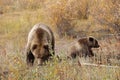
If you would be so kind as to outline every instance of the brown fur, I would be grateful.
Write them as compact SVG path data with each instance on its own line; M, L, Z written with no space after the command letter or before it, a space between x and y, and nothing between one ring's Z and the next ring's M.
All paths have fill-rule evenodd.
M84 38L82 38L77 41L72 45L68 51L68 57L71 58L76 58L77 56L84 57L82 56L87 57L87 56L90 57L94 56L94 54L92 50L92 48L98 48L99 46L98 42L95 38L91 37L86 38L88 37Z
M40 65L44 64L42 63L49 59L49 57L53 55L54 53L54 46L55 42L54 40L54 36L50 28L43 24L36 24L32 29L29 34L28 36L27 51L27 57L26 61L27 59L27 64L29 65L33 65L35 57L37 60L38 58L38 64Z

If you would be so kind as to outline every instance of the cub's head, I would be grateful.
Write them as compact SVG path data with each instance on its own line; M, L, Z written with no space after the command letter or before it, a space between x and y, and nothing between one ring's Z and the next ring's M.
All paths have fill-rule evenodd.
M49 55L49 49L48 44L41 44L43 45L37 44L32 44L31 49L32 52L35 57L40 58L44 57L45 56Z
M99 48L100 47L98 42L95 38L91 37L88 37L88 46L91 48Z

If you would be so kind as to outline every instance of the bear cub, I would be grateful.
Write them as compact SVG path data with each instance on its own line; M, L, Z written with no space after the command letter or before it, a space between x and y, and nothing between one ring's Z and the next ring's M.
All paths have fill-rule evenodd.
M78 39L78 41L77 41L69 48L68 52L68 56L66 57L71 58L76 58L77 56L82 57L88 57L86 56L90 57L94 56L94 54L92 50L92 48L99 48L100 47L97 40L93 37L86 37L84 38Z

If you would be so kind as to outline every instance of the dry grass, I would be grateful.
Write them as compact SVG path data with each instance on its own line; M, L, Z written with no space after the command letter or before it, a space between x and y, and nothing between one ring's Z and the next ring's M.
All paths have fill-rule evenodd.
M99 10L97 13L96 7L99 1L98 0L92 0L92 2L88 4L89 0L81 0L82 4L80 5L80 1L77 3L78 0L75 0L76 2L73 0L68 0L71 2L67 2L67 0L58 0L58 2L54 1L56 0L51 1L47 0L16 0L20 2L18 4L16 1L10 0L6 0L6 2L3 1L5 0L1 0L0 3L0 57L0 80L54 80L120 80L120 68L112 67L113 68L109 67L106 66L120 66L120 51L119 53L120 47L119 36L107 35L109 33L115 33L114 29L109 27L108 25L98 24L95 20L99 15ZM56 54L60 55L63 59L60 63L56 58L52 61L50 61L44 66L37 66L36 64L32 67L28 68L26 65L25 59L26 57L24 51L25 53L25 48L27 36L29 31L34 24L38 23L40 22L45 23L51 26L51 28L53 31L55 35L56 41ZM72 60L66 60L65 57L66 51L69 46L70 42L71 42L75 39L71 39L71 38L64 35L64 38L60 39L58 36L56 28L59 27L59 26L56 27L56 24L61 25L59 24L64 24L65 26L65 22L61 22L62 19L61 19L60 15L62 15L66 22L68 20L70 20L70 26L65 27L65 31L70 31L66 29L72 29L68 27L72 27L75 32L71 32L71 34L76 33L77 36L86 36L93 35L98 38L99 38L99 42L101 46L99 49L93 49L93 50L96 55L97 56L92 59L82 59L81 57L81 63L88 63L101 65L107 65L105 66L107 67L96 66L86 66L84 65L80 66L78 62L78 59ZM104 10L109 10L106 15L100 17L110 22L110 21L115 22L115 17L114 19L109 21L109 17L113 18L113 13L109 15L107 15L110 11L109 6ZM94 14L87 14L87 19L85 18L86 14L86 10L90 5L89 10L94 12L94 8L96 12ZM99 3L100 10L104 7L106 3L103 0L100 0L101 5ZM78 11L82 12L81 15L77 14ZM76 3L76 6L72 7L73 3L75 5ZM64 6L61 6L56 4L60 4ZM95 4L93 5L94 1L96 1ZM41 3L37 2L41 1ZM102 5L101 1L103 1ZM79 8L77 5L81 7ZM95 18L93 17L95 14ZM108 28L110 28L109 32ZM111 4L113 3L108 2ZM107 31L108 30L108 32L104 32ZM73 13L71 12L74 11Z

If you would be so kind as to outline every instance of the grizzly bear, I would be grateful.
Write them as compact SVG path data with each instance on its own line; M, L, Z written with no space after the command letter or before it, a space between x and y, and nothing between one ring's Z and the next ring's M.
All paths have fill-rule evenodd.
M76 58L77 56L82 57L88 57L86 56L90 57L94 56L94 54L92 50L92 48L99 48L99 46L98 42L95 38L91 37L84 37L86 38L82 38L77 41L69 48L68 52L68 56L66 57L71 58Z
M53 32L51 30L47 25L39 23L39 24L34 25L32 29L31 30L28 35L28 39L26 49L27 59L26 57L27 65L31 65L29 66L33 65L35 58L38 59L38 65L42 65L43 63L44 62L50 58L50 56L54 55L54 49L55 45L54 47L55 42Z

